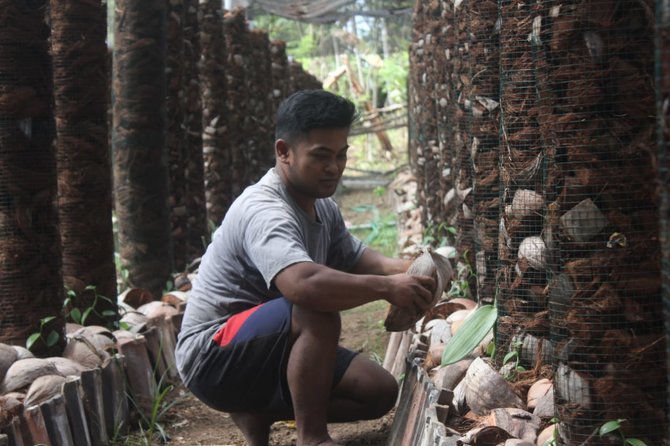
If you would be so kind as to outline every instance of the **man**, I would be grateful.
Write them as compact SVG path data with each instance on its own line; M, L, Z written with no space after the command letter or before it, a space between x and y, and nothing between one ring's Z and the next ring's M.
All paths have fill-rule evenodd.
M271 423L281 419L296 419L297 446L335 445L327 430L327 423L379 418L393 407L398 392L396 380L378 364L338 345L340 334L340 311L382 299L403 308L426 309L435 284L432 278L403 275L410 263L390 258L364 246L347 232L337 205L329 198L335 191L346 164L349 129L356 115L352 102L322 90L296 92L280 105L277 115L275 152L277 164L257 184L247 188L230 208L204 256L187 305L177 349L178 368L185 383L198 398L215 409L228 412L251 446L268 445Z

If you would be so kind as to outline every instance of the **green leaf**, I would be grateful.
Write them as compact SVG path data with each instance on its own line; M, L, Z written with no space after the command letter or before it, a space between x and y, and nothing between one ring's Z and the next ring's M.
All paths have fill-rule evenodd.
M80 324L81 324L81 312L78 308L74 308L70 311L69 315L70 317L75 323Z
M606 434L617 430L621 428L621 422L625 420L621 419L618 419L620 420L615 420L609 421L605 423L600 427L599 432L599 436L602 436L601 437Z
M119 324L120 329L124 330L128 330L130 329L130 325L126 322L121 321Z
M102 312L102 316L107 317L114 317L118 314L115 311L111 310L105 310Z
M85 288L85 290L91 290L95 291L96 290L96 286L94 285L87 285Z
M26 343L26 347L29 351L30 350L36 341L41 337L40 333L32 333L27 339Z
M448 226L450 227L447 227L447 231L452 234L455 235L457 234L457 228L452 226Z
M55 331L51 331L48 336L46 342L47 346L50 347L56 345L59 340L59 335Z
M55 319L57 318L54 316L50 316L40 319L40 323L42 327L43 326Z
M93 311L93 307L88 307L84 312L81 318L81 324L83 325L92 311Z
M624 443L625 445L638 446L647 446L647 444L643 441L636 438L627 438Z
M505 364L509 361L518 356L518 353L515 351L511 351L507 353L503 359L503 364Z
M442 365L446 365L454 363L468 356L481 342L493 327L497 318L497 309L492 305L485 305L480 307L466 320L447 345L442 356Z

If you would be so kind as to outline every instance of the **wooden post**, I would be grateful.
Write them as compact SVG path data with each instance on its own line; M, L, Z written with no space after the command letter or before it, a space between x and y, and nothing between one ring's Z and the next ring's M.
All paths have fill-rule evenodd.
M63 393L67 415L69 421L73 439L76 446L91 446L92 444L86 418L83 402L81 386L81 378L72 376L67 378L63 386Z
M133 339L124 339L119 342L119 350L123 357L124 368L125 368L131 396L137 409L146 415L150 414L153 400L156 394L156 382L154 379L153 371L147 350L147 342L143 336L139 335Z
M69 425L64 400L62 395L57 395L39 405L43 416L47 432L52 446L75 446Z
M83 397L82 399L92 445L97 446L107 445L109 438L105 423L105 414L103 402L101 379L101 370L98 368L82 372L80 377L83 391Z
M105 384L103 387L103 400L105 419L105 425L108 432L118 433L126 433L128 429L128 415L129 411L126 390L126 384L123 367L123 356L116 354L102 367L102 377Z
M47 445L50 444L50 440L42 413L38 404L25 409L24 414L24 419L32 440L32 444L43 444Z
M402 336L402 332L392 332L390 336L385 355L383 363L383 368L390 372L391 372L397 351L399 347Z

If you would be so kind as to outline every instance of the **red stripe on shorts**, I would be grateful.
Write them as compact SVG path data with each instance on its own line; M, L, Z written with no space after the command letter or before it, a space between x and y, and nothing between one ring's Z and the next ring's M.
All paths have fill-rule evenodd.
M214 334L213 341L222 347L228 345L234 338L247 319L262 306L262 304L237 314L228 319L228 321Z

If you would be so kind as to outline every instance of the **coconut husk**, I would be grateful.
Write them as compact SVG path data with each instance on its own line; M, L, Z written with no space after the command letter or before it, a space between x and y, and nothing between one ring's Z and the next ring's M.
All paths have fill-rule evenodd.
M445 258L428 250L424 250L424 253L413 262L407 270L407 274L419 276L419 275L433 277L437 283L432 298L431 307L434 306L442 294L445 288L452 278L453 274L450 262ZM404 331L414 326L418 320L422 318L425 313L414 313L391 305L385 318L384 325L387 331Z
M68 358L60 357L50 357L45 359L53 364L61 375L66 376L80 376L83 371L88 369L88 368L79 363L72 360Z
M35 357L33 353L31 351L24 347L16 345L11 346L17 353L16 361L17 360L26 359Z
M68 339L68 343L63 353L63 357L70 359L89 369L99 367L110 357L109 353L97 347L95 343L88 339L88 337L82 334L76 334Z
M23 402L25 395L21 394L21 399L14 397L18 394L13 393L12 395L8 395L10 394L0 396L0 425L4 426L8 424L14 417L19 416L22 412L24 407Z
M42 402L62 393L62 386L66 379L64 376L58 375L45 375L39 377L32 382L26 394L24 402L25 406L31 406Z
M470 366L464 379L465 393L465 397L468 405L473 412L479 415L483 415L493 408L508 407L524 408L523 402L514 392L509 384L494 370L480 358L476 358Z
M165 302L161 301L155 301L150 303L143 305L138 308L138 311L145 315L149 319L158 317L169 318L178 313L177 309L173 306Z
M121 318L120 322L124 323L128 325L128 329L134 333L139 333L145 330L148 320L148 318L142 313L138 311L132 311L127 313Z
M138 308L142 305L146 304L155 300L154 295L148 290L140 288L129 288L119 295L117 301L118 299L119 304L123 303L128 305L134 308Z
M5 393L22 390L27 387L34 381L41 376L48 375L59 375L57 368L50 362L44 359L32 358L28 358L15 361L7 371L2 383L1 393Z
M5 344L0 344L0 380L2 380L10 366L18 359L18 354L16 350L10 346Z

